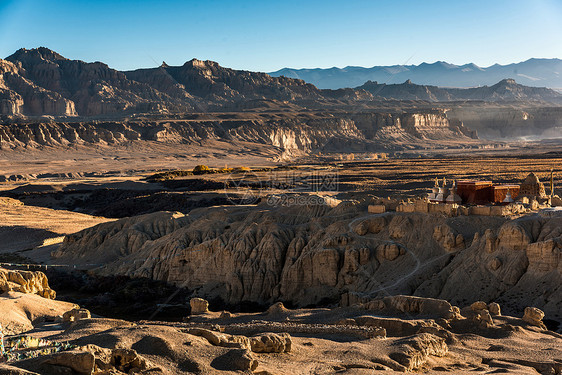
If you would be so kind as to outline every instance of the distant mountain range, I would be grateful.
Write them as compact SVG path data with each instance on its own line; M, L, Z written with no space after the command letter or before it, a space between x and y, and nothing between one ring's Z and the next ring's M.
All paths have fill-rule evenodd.
M474 64L456 65L441 61L430 64L410 65L376 66L370 68L351 66L343 68L315 69L299 69L285 68L268 74L277 77L282 76L301 79L322 89L334 89L360 86L369 81L376 81L381 83L394 84L410 80L418 84L445 87L476 87L486 85L490 86L504 79L513 79L522 84L529 86L562 89L562 59L537 59L533 58L523 62L506 65L497 64L484 68Z
M512 79L505 79L493 85L474 88L448 88L426 85L418 85L413 83L409 80L401 84L387 84L369 81L362 85L356 88L356 90L365 90L375 97L380 97L388 99L405 100L420 100L432 102L475 101L495 102L540 101L562 104L562 95L556 91L542 87L531 87L522 85L517 83Z
M212 61L191 60L180 66L169 66L164 63L158 67L124 72L113 69L101 62L88 63L80 60L70 60L47 48L42 47L35 49L20 49L4 60L0 58L0 115L17 116L80 116L84 117L101 116L130 115L142 113L156 113L160 114L202 112L251 110L258 108L269 110L296 111L303 109L332 109L336 106L344 111L351 105L355 110L361 106L385 106L390 98L395 101L412 100L429 102L468 101L507 102L531 102L541 104L562 104L562 95L550 89L524 86L511 79L497 80L493 85L467 89L456 89L414 84L410 80L400 84L388 84L368 81L353 89L321 89L303 80L285 77L273 77L267 74L225 68ZM400 102L394 106L402 109L404 103Z

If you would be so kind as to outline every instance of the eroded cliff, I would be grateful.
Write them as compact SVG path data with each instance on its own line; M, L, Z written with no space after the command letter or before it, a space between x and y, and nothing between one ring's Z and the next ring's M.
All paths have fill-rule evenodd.
M464 127L460 122L447 119L441 111L415 113L367 113L350 115L346 114L316 113L277 115L259 115L249 114L243 118L223 116L211 116L205 119L157 121L144 120L131 120L120 122L103 121L89 122L71 122L15 123L0 125L0 147L5 150L20 147L33 148L45 146L56 147L78 145L118 145L133 141L150 141L174 144L196 143L206 140L219 140L235 144L239 142L247 142L271 146L279 153L288 155L319 150L324 151L371 151L401 149L405 146L410 147L437 147L445 142L451 142L466 145L479 143L474 133ZM427 139L433 143L427 144Z
M538 216L512 220L506 218L471 216L448 218L425 214L390 213L379 215L365 215L361 205L355 202L343 202L336 206L330 204L284 207L273 207L263 203L254 208L250 206L193 210L188 216L162 221L161 214L146 215L133 222L126 219L92 228L68 237L62 247L54 254L59 260L81 264L96 263L98 272L105 274L118 274L162 280L197 291L202 296L222 298L233 304L248 301L266 304L280 300L303 306L329 302L339 302L345 305L386 295L407 294L446 299L457 305L465 305L479 300L500 302L508 312L520 314L525 307L531 305L543 308L549 319L561 319L562 293L560 274L561 268L561 217L544 218ZM157 225L177 229L162 231L158 235L146 230ZM112 247L119 250L108 257L106 248ZM104 262L95 262L103 254Z

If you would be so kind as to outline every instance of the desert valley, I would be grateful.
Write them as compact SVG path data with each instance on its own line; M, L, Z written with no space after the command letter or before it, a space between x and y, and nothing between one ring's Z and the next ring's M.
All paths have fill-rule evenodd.
M100 62L75 61L44 47L19 50L0 62L0 319L3 335L1 374L350 374L370 374L399 372L473 374L562 374L562 94L552 88L524 86L507 76L488 86L454 88L412 83L389 84L370 81L351 87L319 88L300 79L226 68L213 61L191 60L182 65L120 71Z

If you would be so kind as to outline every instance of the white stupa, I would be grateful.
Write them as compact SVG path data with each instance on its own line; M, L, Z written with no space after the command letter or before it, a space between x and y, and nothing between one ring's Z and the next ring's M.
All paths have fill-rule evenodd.
M441 187L439 187L439 189L434 201L442 203L446 201L446 198L449 194L449 190L450 189L446 188L446 180L444 177L443 182L443 186Z
M503 201L503 203L508 204L513 203L514 201L513 199L510 191L508 187L507 195L506 193L506 197Z
M446 199L446 203L456 204L460 204L462 203L462 199L457 193L456 185L456 181L453 181L453 184L450 190L450 194L448 195Z
M431 191L432 192L428 193L428 198L430 202L432 202L436 201L436 198L439 192L439 185L437 177L436 176L434 186Z

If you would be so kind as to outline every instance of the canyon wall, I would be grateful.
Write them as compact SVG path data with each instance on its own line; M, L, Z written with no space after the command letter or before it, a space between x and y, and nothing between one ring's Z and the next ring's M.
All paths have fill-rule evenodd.
M247 301L268 304L281 300L299 306L340 302L344 305L386 295L404 294L445 299L456 305L466 305L478 300L499 302L507 312L520 314L525 307L530 305L542 308L550 319L562 319L561 238L562 217L530 217L514 220L499 217L469 216L451 218L428 214L389 213L380 215L366 215L365 207L357 202L328 203L283 207L275 207L264 202L256 207L221 207L193 210L187 216L157 213L100 225L69 236L54 256L60 261L81 264L98 264L97 272L110 275L124 275L162 280L190 289L207 298L221 298L232 305Z
M267 118L256 117L244 119L176 120L168 121L78 122L16 123L0 125L0 147L5 150L20 147L29 147L81 145L117 145L132 141L151 141L180 144L213 139L229 142L248 142L269 145L287 153L309 152L317 150L336 151L349 151L360 150L369 151L401 149L403 142L408 142L409 147L419 142L419 147L428 139L436 142L445 141L475 142L475 135L465 128L457 121L448 120L442 113L383 114L379 113L366 113L349 116L345 114L313 114L278 116Z

